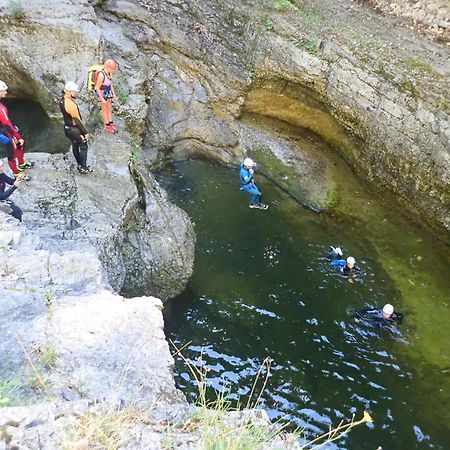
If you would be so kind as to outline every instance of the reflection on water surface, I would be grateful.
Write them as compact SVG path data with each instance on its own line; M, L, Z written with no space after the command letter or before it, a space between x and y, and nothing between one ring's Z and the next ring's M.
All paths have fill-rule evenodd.
M373 229L353 229L342 221L304 209L263 179L258 182L271 208L267 211L248 209L248 197L239 190L238 172L202 162L186 162L161 172L158 179L168 190L174 202L187 211L195 225L197 245L194 275L184 292L165 307L167 335L181 346L192 340L184 353L195 362L201 357L209 369L209 380L216 389L230 388L234 399L246 400L261 363L268 355L272 362L270 380L261 400L272 418L286 420L305 428L310 435L327 430L329 426L368 410L376 423L353 430L348 437L329 448L364 449L375 450L379 444L385 449L409 449L448 448L448 376L444 367L448 360L449 315L445 292L450 292L450 271L447 248L407 228L404 219L386 211L389 222L384 229L378 218L373 218ZM351 321L350 311L368 306L381 306L389 301L406 314L404 322L397 332L364 327ZM347 255L353 255L364 272L361 280L351 283L334 270L326 259L329 245L340 245ZM195 397L195 383L182 361L177 361L177 384L189 396ZM430 316L420 311L424 301L429 301L433 319L431 335L425 325ZM428 342L445 351L427 352ZM436 265L433 271L428 264L431 260Z

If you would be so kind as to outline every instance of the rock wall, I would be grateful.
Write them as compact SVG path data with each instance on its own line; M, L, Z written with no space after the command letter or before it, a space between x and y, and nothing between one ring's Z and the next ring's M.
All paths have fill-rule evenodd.
M123 51L135 44L141 59L147 58L152 74L146 86L148 108L145 132L145 144L150 161L154 164L169 154L177 158L197 155L235 163L245 152L237 128L241 112L255 112L311 129L333 145L362 176L395 193L410 212L419 211L432 224L450 230L449 194L450 168L449 146L450 133L447 97L449 86L448 47L419 36L402 22L382 16L367 7L349 1L329 5L328 1L292 3L283 10L267 2L202 2L192 1L168 2L119 1L104 3L97 13L103 28L115 24L123 33L116 36L114 44Z
M160 300L152 297L125 299L111 291L95 248L91 243L79 241L70 246L69 242L42 236L0 212L0 253L2 260L0 291L1 295L0 308L1 355L0 380L16 383L9 396L11 402L25 403L53 398L73 401L82 398L111 400L133 402L147 408L154 402L183 403L183 397L175 388L171 370L173 363L163 331L162 304Z
M147 205L154 205L146 211L141 202L138 183L128 168L131 156L139 152L140 142L136 129L132 129L133 139L125 130L125 124L121 122L121 137L104 136L90 128L95 138L90 145L90 158L96 174L86 179L75 177L72 156L67 158L39 156L36 161L39 168L34 175L35 179L15 197L25 207L27 224L52 240L87 241L95 245L107 274L110 285L117 291L137 292L155 295L165 299L181 292L192 271L195 237L188 217L179 209L172 206L152 176L141 177ZM10 87L10 95L30 97L42 103L51 116L58 109L56 101L66 80L75 80L81 87L85 84L88 66L101 59L102 50L122 61L106 39L91 5L68 0L60 3L48 3L43 10L40 2L32 1L23 6L24 18L15 17L8 3L0 3L6 16L2 17L2 55L0 66L0 74ZM123 81L119 95L130 95L129 100L142 116L139 106L145 105L145 96L130 92L144 72L140 66L138 76ZM93 102L92 95L82 89L79 103L88 118ZM139 127L139 114L133 108L124 115L130 124ZM130 252L122 243L135 233L140 244ZM134 158L133 166L143 165L146 160ZM124 62L122 72L128 71ZM136 275L141 267L142 276Z
M3 72L14 88L19 83L26 92L54 110L53 98L64 80L70 77L83 84L87 67L105 51L120 62L120 75L117 81L124 99L118 110L136 137L143 133L147 164L155 166L166 158L206 157L229 163L236 163L246 153L239 132L239 119L242 112L255 112L311 129L333 145L362 176L395 193L411 213L417 211L433 225L450 230L450 155L450 131L447 93L450 89L449 48L443 44L421 36L399 19L382 16L363 4L347 1L330 5L323 0L286 3L282 8L270 2L201 1L193 0L176 2L125 0L103 2L96 7L67 0L48 7L48 16L40 13L37 1L27 4L24 21L6 17L2 28ZM79 23L65 19L63 11L79 15ZM66 50L67 34L73 34L73 44ZM38 65L32 56L38 52L40 56ZM21 48L17 55L12 48Z

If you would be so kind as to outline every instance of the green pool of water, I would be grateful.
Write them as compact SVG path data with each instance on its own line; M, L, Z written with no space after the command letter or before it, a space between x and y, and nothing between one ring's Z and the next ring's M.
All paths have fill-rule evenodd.
M359 427L328 449L407 449L450 448L448 395L450 318L448 307L450 287L450 269L448 247L426 235L388 207L373 199L374 217L368 216L353 226L351 220L314 213L302 207L262 177L258 183L270 208L265 212L248 208L248 196L239 190L238 172L203 162L190 161L164 169L157 177L173 200L191 216L197 235L195 270L186 290L165 307L166 333L179 347L191 341L183 352L195 365L201 357L209 369L209 383L216 389L231 389L231 399L246 401L261 363L267 357L271 358L271 374L261 401L273 420L280 419L305 428L304 435L312 437L356 413L359 418L366 409L375 419L374 425ZM368 306L383 306L388 301L405 314L404 323L396 330L371 329L351 322L350 311ZM351 283L330 267L326 257L330 245L340 245L347 255L353 255L363 270L362 278ZM176 379L179 387L193 400L197 391L193 379L183 361L177 360Z

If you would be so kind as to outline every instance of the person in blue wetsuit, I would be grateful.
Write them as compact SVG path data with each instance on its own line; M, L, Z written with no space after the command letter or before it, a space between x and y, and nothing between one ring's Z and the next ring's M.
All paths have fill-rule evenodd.
M251 199L250 208L256 208L265 210L268 209L268 205L262 203L261 197L261 193L256 185L254 180L255 164L253 160L247 157L242 164L241 162L240 176L241 182L241 190L248 193L252 195Z
M347 257L347 259L343 259L343 253L340 247L336 247L331 246L331 251L328 256L328 258L333 266L339 269L345 276L352 277L362 272L362 270L356 264L355 258L351 256Z
M358 323L362 322L373 326L382 328L384 327L388 327L395 324L401 324L403 319L403 314L399 312L394 312L394 307L390 304L386 304L382 309L378 308L367 308L360 311L354 311L352 314L354 321Z

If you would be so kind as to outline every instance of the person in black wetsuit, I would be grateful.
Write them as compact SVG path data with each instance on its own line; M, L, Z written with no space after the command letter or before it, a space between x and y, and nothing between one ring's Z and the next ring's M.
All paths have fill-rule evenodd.
M59 104L60 109L64 120L64 129L66 137L70 139L72 143L72 150L77 163L78 173L85 174L92 172L93 170L87 163L88 146L89 134L84 124L78 107L74 100L75 97L79 91L77 84L72 81L70 81L65 84L64 95Z
M12 202L9 198L11 195L21 183L21 178L12 179L4 173L3 164L0 160L0 206L5 205L8 213L20 221L22 221L22 210ZM10 186L7 190L6 188L7 183Z
M403 314L398 312L394 312L394 307L390 304L386 304L382 309L378 308L367 308L360 311L356 311L352 313L353 318L357 323L362 322L375 326L380 327L384 327L389 326L395 324L401 324L403 319Z

